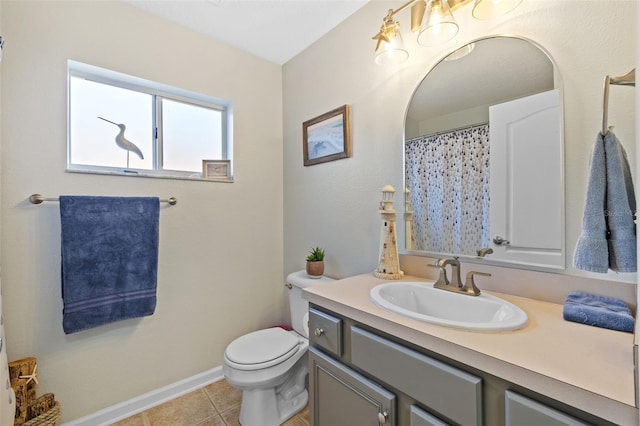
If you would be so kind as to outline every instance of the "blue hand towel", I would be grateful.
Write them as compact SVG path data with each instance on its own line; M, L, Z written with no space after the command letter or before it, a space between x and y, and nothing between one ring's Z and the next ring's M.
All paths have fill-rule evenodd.
M159 201L157 197L118 197L60 196L62 272L63 320L64 333L68 334L122 320L151 315L155 312L158 256L158 229Z
M594 272L605 273L610 269L619 272L637 272L635 213L636 204L632 179L625 151L613 132L609 131L605 136L599 133L593 151L582 225L582 232L578 239L574 255L574 264L576 268Z
M582 222L582 232L578 239L574 253L573 263L576 268L599 273L606 273L609 267L607 233L607 227L605 215L606 205L606 190L607 186L605 150L603 136L599 134L595 143L590 164L590 171Z
M609 131L604 138L605 147L607 178L607 189L606 218L609 235L608 241L609 263L609 268L614 271L621 272L636 272L637 267L635 218L636 204L632 179L625 150L613 132Z
M567 297L563 309L563 317L565 320L609 329L633 333L634 329L634 319L629 308L622 300L605 296L586 293L584 292L570 292Z

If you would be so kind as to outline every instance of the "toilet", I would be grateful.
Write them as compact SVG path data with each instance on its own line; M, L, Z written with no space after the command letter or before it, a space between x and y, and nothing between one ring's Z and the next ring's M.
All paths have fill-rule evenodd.
M231 386L241 389L243 393L239 418L241 426L276 426L281 424L305 407L308 400L306 385L308 369L307 359L308 339L308 302L302 298L302 289L314 285L335 281L325 276L315 279L309 278L304 270L287 275L287 281L291 319L293 330L288 331L280 327L276 327L255 331L237 338L228 345L224 353L223 372L226 380Z

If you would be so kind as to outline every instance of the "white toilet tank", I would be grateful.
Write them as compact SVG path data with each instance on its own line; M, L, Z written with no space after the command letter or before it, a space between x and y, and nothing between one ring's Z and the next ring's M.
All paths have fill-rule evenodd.
M307 276L306 271L302 270L288 275L286 281L290 286L289 293L289 302L292 325L293 329L300 334L308 338L308 302L302 296L302 289L308 287L334 281L334 279L323 276L319 278L312 279Z

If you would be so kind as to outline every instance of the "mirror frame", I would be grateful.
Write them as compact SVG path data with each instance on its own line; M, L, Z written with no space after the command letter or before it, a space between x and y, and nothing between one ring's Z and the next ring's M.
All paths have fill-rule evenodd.
M470 263L479 263L494 266L511 267L509 268L553 272L563 272L567 270L566 212L566 148L565 143L564 82L556 62L547 49L532 39L518 35L506 34L491 34L466 41L446 53L432 65L420 80L412 92L405 110L403 125L402 154L402 166L403 194L407 190L406 169L406 160L404 152L404 145L406 141L406 123L412 101L420 86L433 70L454 52L470 44L494 38L507 38L521 40L529 43L537 48L547 57L553 68L554 85L560 95L560 130L561 162L562 166L561 175L561 246L563 263L562 267L546 266L508 260L493 259L489 257L483 257L461 254L424 251L407 249L405 220L401 221L402 238L403 243L399 248L399 253L405 255L434 258L455 257L462 259ZM403 213L407 211L403 198Z

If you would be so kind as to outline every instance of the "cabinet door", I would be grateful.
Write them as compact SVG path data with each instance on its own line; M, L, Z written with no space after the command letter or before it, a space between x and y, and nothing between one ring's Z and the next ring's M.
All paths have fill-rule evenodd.
M586 426L590 424L581 421L550 407L510 391L505 391L505 410L506 426Z
M396 399L395 395L366 378L312 347L309 351L310 372L309 376L310 404L310 420L312 426L376 426L385 425L394 426L396 415Z

